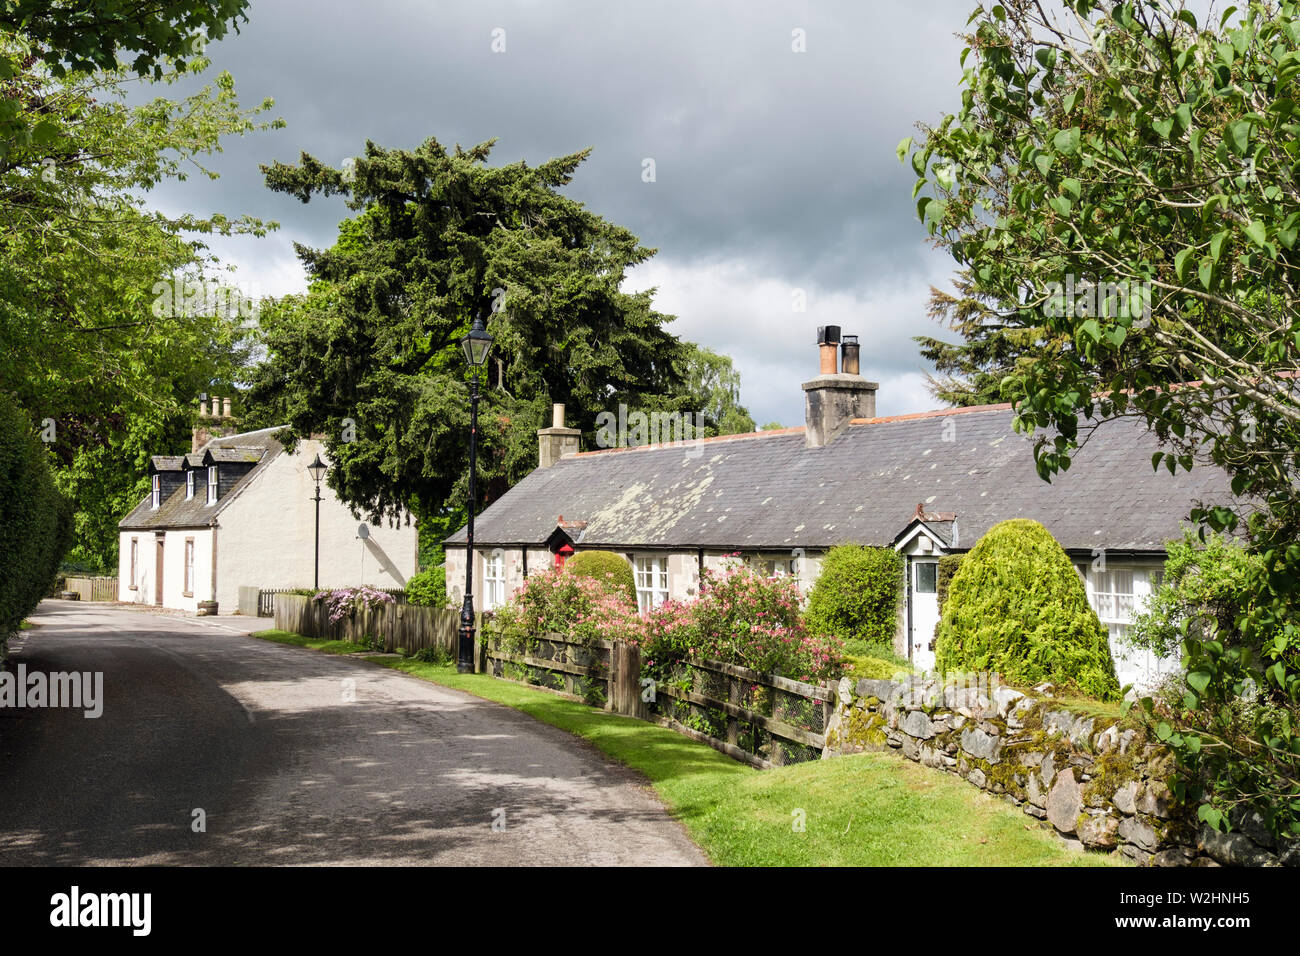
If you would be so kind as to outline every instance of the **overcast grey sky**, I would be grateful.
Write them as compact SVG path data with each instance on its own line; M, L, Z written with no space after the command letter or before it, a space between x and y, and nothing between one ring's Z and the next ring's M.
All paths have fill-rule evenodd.
M758 422L803 423L801 383L816 374L815 326L835 323L861 337L863 374L880 382L879 414L895 414L935 407L924 387L925 364L910 336L938 331L924 311L929 287L947 282L953 264L927 245L909 193L915 176L894 155L899 140L959 105L959 32L976 0L857 0L597 2L593 0L252 0L249 24L209 50L216 70L229 69L246 105L271 96L288 129L231 140L213 163L222 179L167 185L152 198L160 208L249 213L282 222L270 237L213 242L247 291L277 295L306 288L292 245L328 246L347 210L337 198L301 204L264 188L257 164L309 152L335 165L360 152L367 137L385 146L414 146L431 134L447 145L497 139L492 162L539 161L589 147L594 149L567 192L603 216L628 227L659 254L629 276L627 288L657 287L657 308L677 316L671 331L731 356L742 375L742 397ZM655 182L641 179L646 158L655 160ZM796 289L806 292L807 311L792 309ZM795 30L803 31L805 52L795 52Z

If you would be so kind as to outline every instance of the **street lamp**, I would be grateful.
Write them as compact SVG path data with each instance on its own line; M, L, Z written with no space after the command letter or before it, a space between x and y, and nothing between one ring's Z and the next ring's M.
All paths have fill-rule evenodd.
M471 420L466 560L466 581L458 644L457 669L459 673L471 673L474 668L473 655L474 641L473 572L474 520L476 496L477 408L479 398L478 383L479 368L485 367L494 339L486 332L481 311L475 317L471 330L461 341L468 365L467 375L471 388Z
M314 588L319 590L319 525L321 494L320 489L321 482L328 468L317 453L312 463L306 467L315 483L315 557Z

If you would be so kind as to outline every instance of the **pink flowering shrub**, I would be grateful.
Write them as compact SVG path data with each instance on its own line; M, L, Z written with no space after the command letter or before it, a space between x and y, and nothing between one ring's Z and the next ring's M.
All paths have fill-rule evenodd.
M369 586L318 591L313 597L312 601L324 601L328 610L330 624L336 623L346 616L350 616L357 608L364 607L374 609L385 604L391 604L396 601L392 595Z
M498 610L495 619L496 628L504 633L537 637L552 632L561 633L586 642L593 640L632 640L640 625L635 608L623 590L602 579L571 574L564 570L552 568L530 575L512 597L508 604Z
M845 651L836 638L810 634L800 615L801 594L796 583L788 578L764 577L746 566L734 566L721 573L704 570L699 598L691 603L667 602L644 617L640 641L644 660L651 669L693 657L738 664L763 673L773 673L812 682L834 675Z
M698 599L688 602L670 600L642 615L622 591L598 580L551 569L531 575L506 606L497 611L495 626L504 634L535 638L554 631L587 642L594 640L624 641L641 647L643 665L651 675L667 675L677 664L694 659L711 659L811 682L835 675L845 650L836 638L810 634L800 615L801 595L795 582L787 578L766 578L741 565L721 573L705 570Z

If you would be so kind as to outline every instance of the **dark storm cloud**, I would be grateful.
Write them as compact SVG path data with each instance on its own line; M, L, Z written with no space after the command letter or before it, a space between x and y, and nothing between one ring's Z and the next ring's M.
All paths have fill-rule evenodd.
M871 337L872 374L882 380L882 410L897 410L888 392L890 380L914 383L894 396L925 402L914 385L922 366L909 336L932 330L924 313L925 294L948 266L927 249L909 197L913 174L895 159L895 146L917 120L932 120L958 104L958 39L972 0L905 2L704 3L514 2L317 2L253 0L248 25L210 50L217 69L230 69L246 104L272 95L289 129L232 141L214 163L223 176L215 185L195 181L159 192L159 205L247 212L281 221L283 228L272 239L215 245L246 274L275 283L292 279L291 240L326 246L346 209L338 200L303 204L265 190L256 166L273 158L292 162L303 149L334 165L359 152L367 137L384 146L412 146L431 134L447 145L497 139L494 162L534 162L592 146L593 150L568 192L660 250L651 274L680 317L674 331L734 356L740 368L762 369L763 383L746 381L744 397L760 420L798 421L811 327L833 321ZM809 292L808 313L791 312L791 288ZM685 297L667 287L686 275L697 293ZM830 315L814 306L830 302L860 314ZM772 293L761 303L746 294L758 282ZM793 52L794 30L804 30L806 53ZM655 161L655 182L641 178L646 159Z

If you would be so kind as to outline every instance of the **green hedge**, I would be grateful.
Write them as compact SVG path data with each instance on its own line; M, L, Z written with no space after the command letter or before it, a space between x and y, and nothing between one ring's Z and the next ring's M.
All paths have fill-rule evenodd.
M952 579L958 570L965 555L961 554L948 554L940 557L938 561L936 593L939 613L942 614L947 599L949 587Z
M966 556L950 584L936 639L937 665L944 671L992 671L1011 685L1028 686L1048 680L1100 699L1115 699L1120 695L1106 631L1087 602L1085 587L1063 549L1042 524L1025 519L1011 519L992 527Z
M23 620L49 592L55 580L60 564L72 541L72 510L70 502L56 489L45 446L35 437L29 417L7 397L0 395L0 640L15 632Z
M447 609L446 570L445 565L439 565L417 574L408 579L405 591L408 603L412 605L433 607L443 609Z
M823 559L820 574L812 590L803 618L810 632L831 635L845 642L862 641L872 647L892 649L897 627L897 618L903 595L903 558L894 549L854 545L842 545L831 548Z
M589 578L603 580L617 590L625 593L632 604L637 604L634 574L631 566L625 558L614 552L600 550L578 551L566 562L565 567L570 573Z

